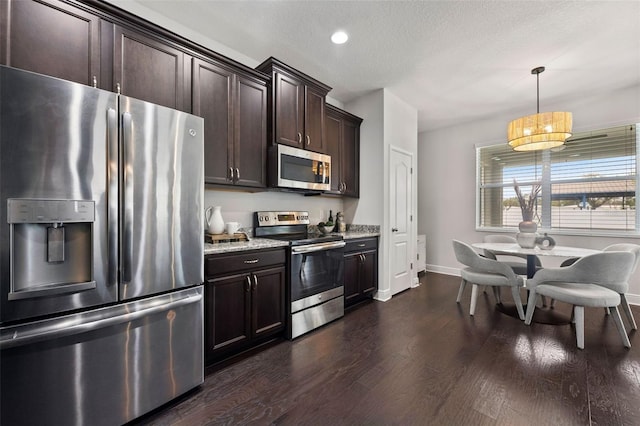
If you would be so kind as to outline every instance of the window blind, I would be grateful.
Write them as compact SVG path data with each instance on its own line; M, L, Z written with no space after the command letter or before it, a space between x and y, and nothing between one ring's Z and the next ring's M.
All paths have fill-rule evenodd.
M638 186L637 171L637 153L638 137L635 124L617 127L575 134L559 149L529 152L515 152L506 144L477 148L478 182L478 223L481 228L515 227L522 219L513 187L515 179L524 194L528 194L535 183L542 183L542 190L536 201L535 219L543 229L637 231L635 200Z

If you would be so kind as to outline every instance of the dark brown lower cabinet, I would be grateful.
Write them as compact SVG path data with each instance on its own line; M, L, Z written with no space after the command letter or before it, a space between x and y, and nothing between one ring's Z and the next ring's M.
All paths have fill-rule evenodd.
M345 307L353 305L372 297L377 288L378 280L378 237L349 240L345 248L344 281L344 287Z
M231 255L213 255L205 257L205 342L207 363L211 364L241 352L282 334L284 330L285 320L285 254L284 249L250 252L243 252Z

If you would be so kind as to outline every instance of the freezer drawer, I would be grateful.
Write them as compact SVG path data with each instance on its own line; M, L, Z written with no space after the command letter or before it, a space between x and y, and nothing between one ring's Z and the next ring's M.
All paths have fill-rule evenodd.
M67 316L0 329L0 392L1 424L14 425L117 425L125 423L167 402L203 382L203 286L197 286L183 290L128 303Z

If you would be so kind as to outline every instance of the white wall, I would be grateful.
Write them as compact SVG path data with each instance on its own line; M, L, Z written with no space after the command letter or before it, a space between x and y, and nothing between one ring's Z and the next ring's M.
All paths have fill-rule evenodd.
M344 199L347 220L351 218L354 223L381 225L379 268L379 286L376 298L380 300L387 300L391 297L390 280L391 269L390 264L389 229L389 146L394 145L412 153L417 158L417 110L404 102L387 89L379 89L344 105L347 110L362 118L360 153L360 200ZM415 241L417 237L415 226L410 235L410 253L415 253ZM417 189L414 193L414 209L413 213L415 218ZM414 189L416 187L414 176Z
M384 135L385 147L384 151L385 159L385 178L384 205L386 206L384 224L384 229L389 230L392 224L390 222L391 212L390 169L390 146L396 147L412 154L412 168L416 170L418 132L417 127L417 109L409 105L387 89L384 89ZM412 257L412 265L417 268L416 256L417 244L417 222L414 221L408 233L408 251ZM413 190L412 195L410 216L417 218L417 172L411 176ZM390 242L384 246L387 261L386 265L389 283L392 279L393 269L391 263L392 256L390 234L385 234ZM417 273L412 273L412 285L419 285Z
M360 129L360 199L345 199L345 219L354 223L374 225L382 225L384 216L382 190L384 181L383 170L383 163L384 141L383 135L384 123L383 90L377 90L346 104L345 108L350 112L363 119Z
M515 111L506 114L456 126L422 133L418 137L419 233L426 233L427 241L426 259L429 270L453 274L457 274L460 266L456 261L451 244L452 238L470 242L480 242L486 233L475 231L476 183L475 144L506 143L506 126L509 121L532 111ZM573 112L574 132L578 132L619 125L640 122L640 86L603 95L589 94L578 96L571 105L547 105L544 110L567 110ZM640 239L636 237L623 238L552 235L558 244L598 249L617 242L640 243ZM630 284L633 302L640 303L640 271L637 271ZM560 259L544 258L543 264L555 267Z

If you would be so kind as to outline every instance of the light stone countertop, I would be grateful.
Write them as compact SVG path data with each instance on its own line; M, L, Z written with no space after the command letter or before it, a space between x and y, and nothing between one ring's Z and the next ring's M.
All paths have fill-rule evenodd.
M347 231L349 232L341 233L333 233L338 235L342 235L345 240L347 240L361 238L379 237L381 233L377 232L357 231Z
M226 242L213 244L209 243L204 243L204 254L207 255L243 251L263 249L282 247L285 247L289 245L289 241L285 241L263 238L253 238L249 241L231 242Z
M228 242L212 244L208 243L204 243L204 255L208 255L235 252L274 248L281 247L285 247L289 245L289 241L285 241L263 238L253 238L249 241L233 242ZM361 238L379 237L379 232L363 231L349 231L344 233L332 233L335 235L340 235L346 240Z

